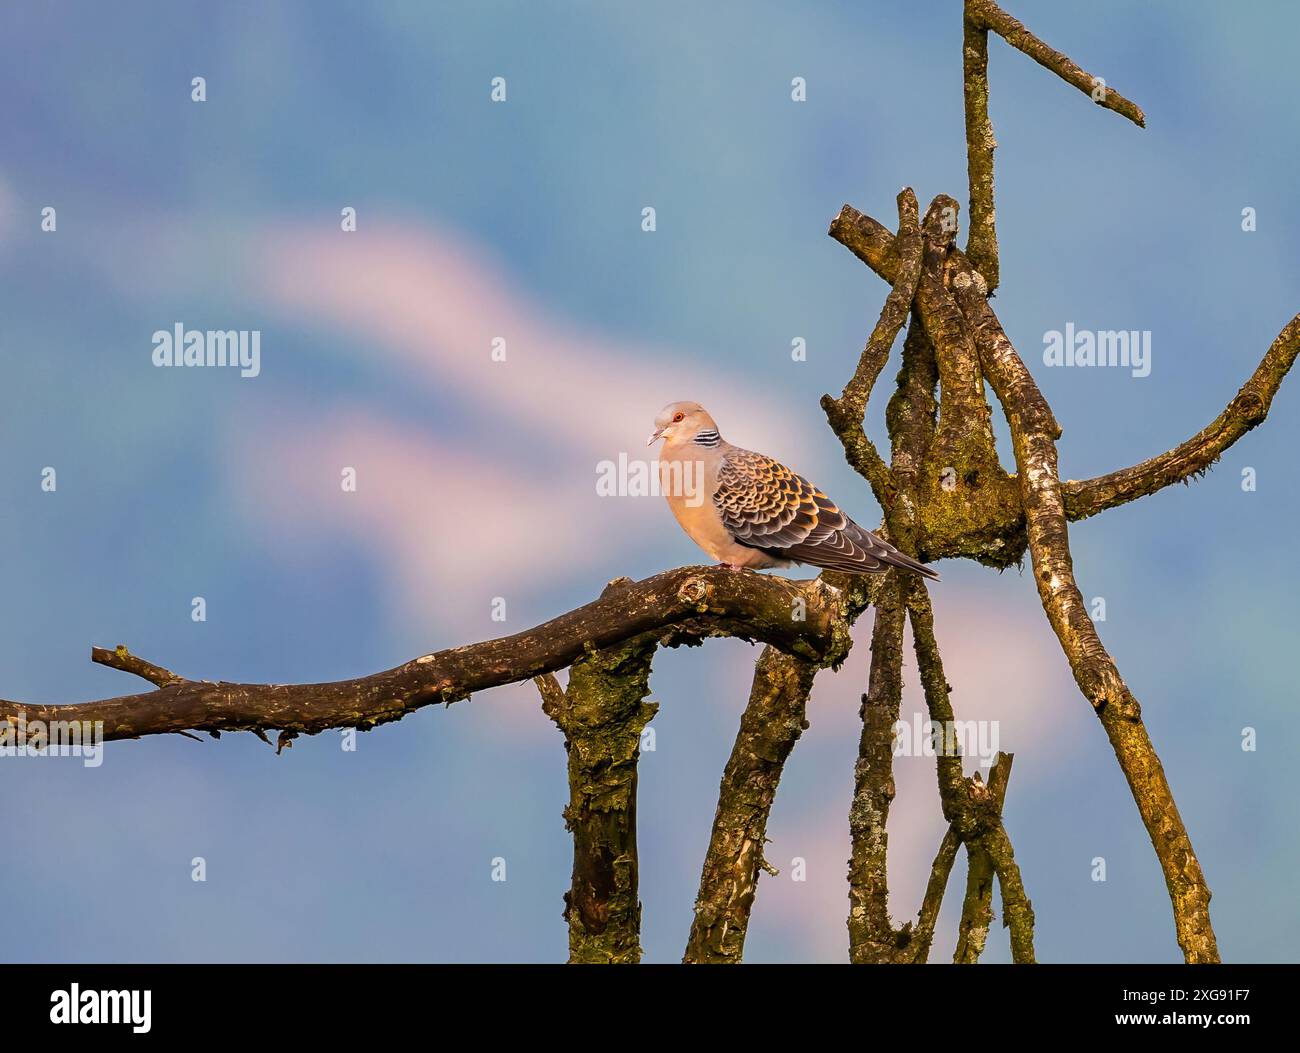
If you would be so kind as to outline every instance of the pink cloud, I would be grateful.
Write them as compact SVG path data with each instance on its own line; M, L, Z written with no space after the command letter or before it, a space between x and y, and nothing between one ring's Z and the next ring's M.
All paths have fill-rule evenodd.
M238 483L231 488L247 494L246 514L271 531L281 545L300 549L324 538L344 536L369 550L386 572L388 584L405 615L464 626L467 611L479 612L486 630L492 597L511 598L600 558L611 543L603 535L584 536L576 532L565 489L429 436L404 430L366 411L346 410L305 415L302 406L289 413L282 406L269 423L242 433L245 455L232 464ZM356 492L342 490L342 469L356 469Z
M249 290L299 320L352 334L366 353L378 350L412 379L440 391L452 390L505 425L611 456L618 450L639 451L655 412L670 400L689 398L706 403L732 435L771 436L771 422L788 420L771 392L745 382L742 375L705 364L678 351L603 334L548 310L520 289L484 251L446 232L408 224L375 222L355 234L279 225L262 239ZM797 434L780 436L789 457L802 449ZM506 362L491 360L492 341L505 339Z

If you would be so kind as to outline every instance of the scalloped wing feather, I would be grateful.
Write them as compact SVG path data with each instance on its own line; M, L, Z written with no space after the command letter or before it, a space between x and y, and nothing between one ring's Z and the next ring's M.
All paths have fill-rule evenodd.
M818 488L780 463L765 455L728 446L720 463L714 502L726 528L737 542L783 558L823 568L859 574L880 572L893 565L939 580L936 573L852 521Z

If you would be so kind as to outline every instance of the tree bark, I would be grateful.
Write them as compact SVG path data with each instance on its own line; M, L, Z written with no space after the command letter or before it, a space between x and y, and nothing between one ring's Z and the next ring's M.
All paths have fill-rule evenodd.
M757 662L750 697L742 718L740 729L721 781L718 804L695 906L695 913L684 958L687 964L740 962L761 870L768 869L763 855L767 822L786 760L807 725L806 708L817 666L767 647Z
M398 719L426 705L464 700L473 692L532 678L566 667L589 651L612 647L652 631L664 647L695 643L712 636L731 636L762 641L819 664L837 665L852 645L843 618L845 595L816 580L798 581L712 567L685 567L636 582L621 578L596 601L522 633L425 655L393 669L357 679L317 684L250 684L187 680L135 657L120 646L116 651L94 648L93 661L138 674L160 685L156 691L79 704L47 705L0 700L0 720L14 727L58 722L102 722L105 741L195 730L214 732L281 730L281 745L300 734L315 734L334 727L368 729Z
M645 700L656 639L649 635L606 650L593 652L573 662L567 690L562 691L552 675L536 678L545 711L564 734L571 800L564 811L566 827L572 834L574 850L571 886L565 897L571 964L634 964L639 962L641 912L636 823L637 773L641 734L659 707Z

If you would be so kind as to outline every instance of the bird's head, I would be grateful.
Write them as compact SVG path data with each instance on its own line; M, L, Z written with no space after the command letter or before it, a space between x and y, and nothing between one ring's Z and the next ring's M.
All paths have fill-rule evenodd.
M717 427L713 419L705 409L697 403L688 401L679 401L665 406L655 418L655 427L646 444L651 445L662 438L668 444L688 442L695 438L698 433L708 430L716 433Z

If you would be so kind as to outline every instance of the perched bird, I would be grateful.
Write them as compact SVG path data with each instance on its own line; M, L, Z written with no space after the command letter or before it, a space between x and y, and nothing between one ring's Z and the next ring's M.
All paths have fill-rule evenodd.
M853 522L824 493L777 461L723 440L711 415L696 402L672 402L659 413L647 445L664 440L659 461L661 490L678 522L693 541L712 557L731 569L786 567L798 563L854 574L878 573L893 565L938 581L938 574Z

